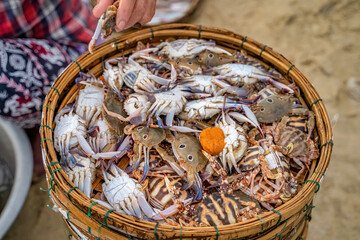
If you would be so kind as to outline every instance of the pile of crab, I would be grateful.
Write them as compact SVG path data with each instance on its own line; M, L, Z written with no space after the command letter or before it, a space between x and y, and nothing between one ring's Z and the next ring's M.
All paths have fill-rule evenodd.
M185 226L202 226L231 224L253 218L262 211L271 210L290 200L299 190L299 181L306 173L309 166L320 154L311 136L314 125L314 116L295 96L295 86L285 84L283 77L274 70L268 71L260 62L243 52L231 53L215 45L213 41L190 39L179 39L154 46L138 43L136 51L129 56L111 59L104 63L103 75L97 78L90 74L81 73L76 82L80 90L76 102L59 111L55 119L54 144L66 173L85 195L100 203L121 213L156 222Z

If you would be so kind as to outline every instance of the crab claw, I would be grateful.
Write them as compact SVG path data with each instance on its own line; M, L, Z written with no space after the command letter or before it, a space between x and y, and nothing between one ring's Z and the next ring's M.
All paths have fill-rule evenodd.
M288 86L282 83L271 78L268 78L267 81L272 84L276 87L288 93L293 94L294 92L295 91Z
M103 17L101 17L98 21L98 23L93 36L92 37L91 41L89 43L88 47L88 51L92 54L93 54L93 50L95 46L96 42L99 37L101 33Z
M213 170L224 179L228 178L227 177L227 174L216 159L211 155L205 151L204 150L200 150L209 161Z
M195 201L200 201L202 198L203 197L201 188L197 185L195 183L194 185L194 189L195 187L196 194L194 198Z
M230 112L229 115L230 116L236 120L240 122L247 122L257 128L262 136L263 138L264 136L264 134L253 112L245 105L241 105L241 108L244 112L246 116L246 117L243 115L237 112Z
M241 98L244 98L248 96L249 94L249 90L245 89L246 88L235 87L228 84L215 78L211 80L213 81L212 82L221 88L223 88L215 94L217 95L215 96L221 95L226 92L226 93L233 94Z
M140 183L142 183L146 178L148 174L150 166L149 165L150 152L150 148L144 149L145 151L144 150L145 155L144 153L145 161L144 170L142 178L140 179Z

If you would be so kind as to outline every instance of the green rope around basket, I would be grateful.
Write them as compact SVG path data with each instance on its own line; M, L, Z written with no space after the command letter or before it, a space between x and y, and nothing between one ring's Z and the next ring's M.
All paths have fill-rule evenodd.
M67 193L67 197L74 206L81 210L72 200L70 197L70 193L74 190L78 188L77 186L70 188L68 192Z
M265 224L263 219L258 216L255 216L261 221L262 225L262 233L264 230L264 224Z
M315 191L316 194L320 189L320 183L314 180L307 180L303 182L305 183L310 182L318 184L317 185L317 189Z
M277 223L277 227L281 222L282 217L281 213L274 209L271 210L279 215L279 218Z
M318 99L316 99L310 106L311 109L314 105L315 104L321 101L324 101L320 98Z
M55 113L55 110L49 106L47 105L43 105L43 108L47 108L53 112Z
M334 144L332 140L329 140L331 141L326 142L320 146L320 150L325 146L329 144L333 145Z
M50 167L55 165L58 164L60 165L60 162L58 161L54 162L52 162L48 164L48 168L50 168Z
M154 239L158 240L156 239L158 239L157 231L157 228L159 224L160 223L156 223L155 227L154 228Z
M323 176L327 173L320 171L314 171L313 175L314 174L319 173L323 175Z
M82 69L78 61L74 60L76 61L72 61L76 63L81 73L82 71Z
M45 141L49 141L53 143L53 140L50 138L45 138L41 139L41 144Z
M214 226L214 227L216 231L216 238L214 239L218 240L219 234L219 232L217 226Z
M280 235L278 232L275 236L275 239L278 235L279 236L279 240L283 239L282 238L282 233L285 229L287 225L288 221L287 223L287 219L286 218L284 226L280 232Z
M267 46L268 45L264 45L261 50L259 55L261 58L261 56L263 52Z
M116 47L117 52L119 50L118 45L116 38L113 38L114 43Z
M56 87L52 86L51 85L50 89L54 89L57 93L60 98L60 92L59 91Z
M107 220L108 216L110 213L116 211L113 209L108 210L105 214L104 218L104 222L100 223L99 230L98 228L98 233L102 232L101 231L102 226L104 226L108 227Z
M90 219L91 217L91 209L94 205L98 204L98 202L94 202L89 206L88 210L88 214L87 215Z
M243 46L246 40L247 40L247 36L243 36L245 37L243 39L240 47L243 48Z
M287 71L286 75L290 75L289 74L293 67L295 67L295 65L291 65Z
M154 38L154 32L152 27L150 27L150 31L152 35L152 38Z

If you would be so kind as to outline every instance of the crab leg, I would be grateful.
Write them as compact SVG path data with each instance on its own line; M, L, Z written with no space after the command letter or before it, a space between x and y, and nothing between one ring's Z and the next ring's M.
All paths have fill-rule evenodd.
M175 159L171 156L167 154L165 150L158 146L155 148L160 155L171 167L179 176L185 176L185 173L182 167L176 163Z
M228 84L224 82L217 79L210 80L218 86L223 88L214 95L217 96L224 94L225 92L236 95L236 96L241 97L247 97L249 94L249 90L248 90L244 88L235 87Z
M143 175L140 181L141 184L146 178L149 171L149 163L150 155L149 157L150 153L150 148L146 148L144 145L144 152L145 162Z
M97 40L101 33L103 17L104 15L98 20L97 26L90 42L89 41L88 50L91 54L93 54L93 50L95 46Z
M228 155L230 160L232 161L230 162L232 163L228 162L229 166L229 169L231 169L231 165L234 166L235 170L239 173L241 173L241 172L237 165L236 159L235 159L232 145L230 145L228 146L229 150L229 153L226 155Z
M153 218L155 215L155 213L152 208L147 201L143 196L140 196L137 198L140 206L145 215L149 218Z
M113 208L111 205L104 201L97 199L92 199L92 200L97 202L102 205L110 209L114 209ZM126 214L124 212L119 209L121 211L116 210L119 212L123 214Z
M264 135L259 123L258 122L256 119L255 115L250 119L241 114L237 112L231 112L228 114L236 120L240 122L247 122L251 124L252 125L257 128L262 136L263 138L264 136ZM248 109L248 107L244 107L244 109ZM248 111L248 116L251 116ZM250 109L249 109L252 114L253 114ZM255 120L256 122L252 121Z
M171 80L156 76L157 75L153 75L151 78L157 83L161 85L166 85L172 82L172 80Z
M276 87L289 93L293 94L294 92L295 91L286 85L282 83L277 81L270 78L266 80L268 81Z
M80 135L79 134L77 138L79 143L79 144L84 152L90 156L96 153L94 153L94 152L84 137Z
M202 182L200 177L198 173L194 173L195 181L194 186L196 193L195 197L194 198L195 200L200 201L202 198Z
M91 194L92 184L91 178L89 174L86 174L86 176L84 180L84 194L89 197L90 197Z
M176 203L162 211L156 214L152 219L157 220L163 220L163 217L168 217L173 215L179 212L183 206L188 206L193 200L193 198L189 198L185 200L184 201L182 204L178 203Z
M258 74L254 74L251 76L248 77L253 77L263 81L266 81L278 88L289 93L294 93L293 89L292 89L286 85L280 82L273 79L269 76L265 74L263 75Z
M103 107L105 111L108 115L119 119L120 120L125 122L130 121L134 118L135 118L141 115L141 113L143 109L143 107L141 107L138 109L131 115L126 118L125 118L119 114L109 111L105 105L104 103L103 106Z
M130 61L130 60L134 62L135 62L134 59L136 58L140 58L138 57L143 58L151 61L155 61L158 60L158 62L161 60L156 59L146 56L146 54L149 54L158 50L158 48L146 48L148 49L144 49L136 52L132 54L129 58L129 63Z
M140 142L138 146L138 152L139 150L138 154L139 156L135 164L134 168L132 168L128 171L130 172L138 168L139 165L141 160L143 146ZM144 155L145 153L146 149L145 151L144 149ZM145 147L144 148L145 150Z
M170 109L166 117L166 125L168 126L172 126L173 121L175 114L175 110L176 112L175 108L171 108L173 109Z
M177 73L172 63L171 65L171 83L175 83L175 82L177 78Z

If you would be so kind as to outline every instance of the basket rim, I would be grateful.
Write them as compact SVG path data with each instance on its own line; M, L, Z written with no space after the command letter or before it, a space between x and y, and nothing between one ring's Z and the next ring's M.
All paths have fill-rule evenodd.
M228 30L191 24L167 24L143 29L127 33L114 39L111 39L101 44L95 48L93 55L87 52L82 55L65 69L63 73L56 79L44 102L42 121L42 126L47 125L53 126L55 113L59 105L60 95L57 91L63 94L66 87L62 86L60 82L66 72L76 69L70 73L75 76L82 70L81 66L83 62L87 67L86 60L93 59L99 59L114 51L119 47L126 47L129 43L141 40L158 38L163 39L176 36L178 38L193 38L212 39L216 42L226 42L232 44L234 48L239 50L242 48L264 60L273 64L276 69L286 77L294 81L306 96L314 96L314 101L309 108L315 113L316 119L316 128L325 132L319 135L321 143L320 155L316 161L316 166L311 176L308 177L306 182L297 195L286 203L275 209L280 215L284 216L287 208L292 207L298 211L304 209L312 200L315 193L320 185L328 166L332 149L332 135L332 130L325 106L315 89L305 76L301 73L297 67L280 54L275 51L270 47L262 44L246 36L240 35ZM48 155L56 154L52 141L53 137L50 129L42 127L40 130L42 141L44 163L47 174L49 186L52 186L51 179L60 186L55 187L65 193L72 189L71 196L74 198L83 200L83 208L90 206L94 201L84 195L79 191L74 188L74 184L70 182L65 172L57 167L58 159ZM201 227L201 230L213 235L217 232L222 233L229 233L229 228L243 227L252 224L249 228L257 228L259 233L263 229L267 230L275 225L280 216L277 212L268 211L259 215L261 221L257 218L253 218L244 222L215 227ZM114 212L110 215L121 219L126 222L131 222L139 227L145 225L153 230L156 226L158 232L163 231L182 230L185 237L185 232L193 232L200 227L189 227L171 226L163 224L158 224L133 217ZM108 209L99 205L92 207L99 212L105 213ZM49 194L57 194L54 192L49 190ZM321 119L320 115L325 117Z

